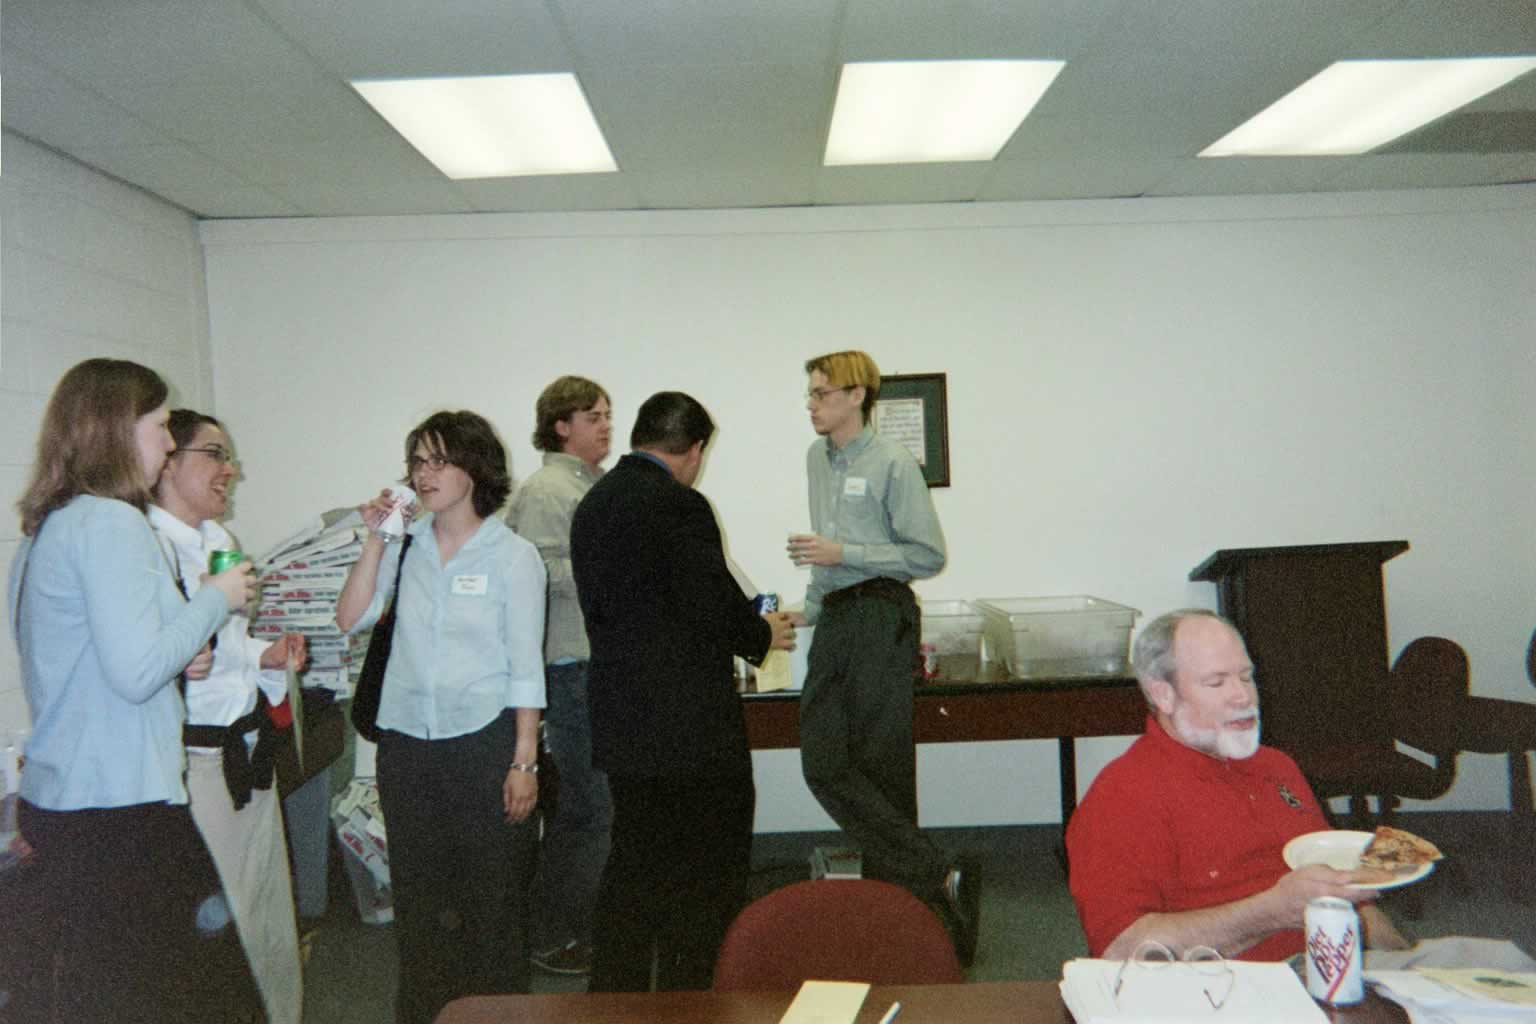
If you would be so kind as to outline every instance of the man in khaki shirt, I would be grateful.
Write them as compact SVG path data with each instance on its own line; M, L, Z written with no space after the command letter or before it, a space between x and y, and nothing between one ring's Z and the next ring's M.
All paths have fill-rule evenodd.
M590 652L570 561L570 527L576 506L604 472L600 465L610 451L612 420L609 396L599 385L583 377L561 376L544 390L537 401L534 445L544 452L542 467L519 486L509 511L508 526L539 549L548 575L545 653L547 702L545 736L560 780L555 819L547 824L534 885L531 946L533 964L551 973L577 975L590 971L592 910L609 849L612 811L606 776L592 767L590 722L587 707L587 675Z

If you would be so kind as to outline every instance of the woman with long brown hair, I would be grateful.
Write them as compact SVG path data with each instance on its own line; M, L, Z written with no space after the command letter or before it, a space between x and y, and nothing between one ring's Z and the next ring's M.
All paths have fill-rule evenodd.
M10 571L9 605L32 724L21 788L20 831L37 861L36 875L50 918L40 956L49 957L53 1019L77 1021L172 1021L217 1019L225 993L214 990L238 974L219 974L214 965L233 945L199 938L197 914L220 886L187 807L182 740L184 705L176 683L184 671L206 672L207 643L231 612L255 595L248 563L211 577L190 600L182 598L146 517L151 488L174 444L167 430L167 385L154 371L129 361L91 358L69 370L59 382L44 414L30 485L19 503L24 537Z

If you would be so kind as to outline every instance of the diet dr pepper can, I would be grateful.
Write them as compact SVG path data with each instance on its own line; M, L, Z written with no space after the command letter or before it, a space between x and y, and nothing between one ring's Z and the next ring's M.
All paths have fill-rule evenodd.
M1306 981L1309 994L1316 1000L1333 1005L1348 1005L1362 1002L1364 995L1362 973L1362 948L1359 917L1354 907L1346 900L1334 897L1321 897L1309 901L1305 913L1306 963Z

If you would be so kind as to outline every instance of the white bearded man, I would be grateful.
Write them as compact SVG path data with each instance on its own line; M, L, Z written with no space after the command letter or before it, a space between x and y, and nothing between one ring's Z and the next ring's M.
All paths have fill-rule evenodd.
M1072 893L1092 956L1125 959L1145 940L1156 939L1177 953L1197 944L1215 947L1225 956L1257 960L1282 960L1303 949L1303 915L1308 901L1322 896L1340 897L1358 906L1367 946L1402 949L1407 943L1373 902L1376 891L1351 887L1354 874L1317 864L1290 871L1280 853L1290 838L1329 827L1319 804L1292 758L1260 743L1259 703L1253 668L1241 636L1229 622L1207 609L1186 609L1165 614L1148 625L1137 638L1132 659L1149 711L1145 734L1098 775L1071 821L1066 835Z

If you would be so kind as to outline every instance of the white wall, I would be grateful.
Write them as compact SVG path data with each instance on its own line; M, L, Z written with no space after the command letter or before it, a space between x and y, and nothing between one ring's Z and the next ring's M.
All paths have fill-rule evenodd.
M208 406L212 399L202 255L193 218L183 211L6 132L0 174L0 560L8 571L20 535L14 504L25 488L42 413L53 387L66 370L83 359L98 356L130 359L155 368L172 384L174 401ZM0 626L0 732L28 725L8 614Z
M1531 395L1536 392L1536 187L1368 195L704 212L204 223L217 406L233 430L247 476L233 523L256 551L320 509L359 501L399 472L403 433L435 407L473 407L497 423L523 476L537 464L528 440L535 394L558 373L589 374L614 393L618 432L626 437L637 404L659 388L689 390L711 408L721 427L700 488L717 503L736 557L762 587L797 599L804 582L781 553L785 530L805 525L803 359L838 347L868 348L887 372L948 373L953 487L934 493L951 548L950 568L918 589L927 598L1090 593L1155 612L1215 599L1209 585L1186 583L1187 571L1217 547L1407 538L1414 547L1385 567L1392 653L1425 632L1452 636L1469 649L1478 693L1531 700L1521 661L1535 619ZM1056 820L1053 743L924 747L921 758L923 815L930 825ZM800 783L793 753L759 755L760 828L826 825ZM1506 799L1500 762L1469 756L1445 808L1502 807ZM1124 740L1081 743L1083 784Z

